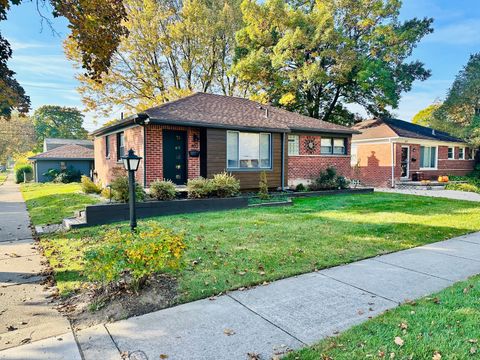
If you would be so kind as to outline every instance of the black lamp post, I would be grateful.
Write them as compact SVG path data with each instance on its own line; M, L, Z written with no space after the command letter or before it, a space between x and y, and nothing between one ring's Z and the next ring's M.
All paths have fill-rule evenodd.
M135 194L136 196L135 187L135 179L134 174L138 169L140 162L142 158L136 155L135 154L133 149L129 149L127 156L121 156L123 162L124 168L128 171L129 185L129 198L130 220L130 227L133 232L137 226L136 216L136 212L135 201L136 203Z

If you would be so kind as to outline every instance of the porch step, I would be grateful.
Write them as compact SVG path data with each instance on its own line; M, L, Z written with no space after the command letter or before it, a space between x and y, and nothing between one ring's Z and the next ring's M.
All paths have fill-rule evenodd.
M84 217L82 218L77 217L74 217L70 218L65 218L63 221L63 226L67 229L72 229L86 227L87 225L86 221Z
M444 190L447 183L443 183L436 181L425 182L419 181L397 181L395 184L395 188L399 189L418 190Z

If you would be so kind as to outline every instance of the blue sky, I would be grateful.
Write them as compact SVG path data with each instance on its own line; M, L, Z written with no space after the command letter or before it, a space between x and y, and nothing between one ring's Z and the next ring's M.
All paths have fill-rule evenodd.
M438 99L443 99L456 74L468 60L470 53L480 52L480 6L477 0L404 0L401 16L405 19L416 17L433 17L435 32L425 38L414 52L412 58L424 62L427 68L432 69L432 77L424 82L416 82L411 92L404 94L399 108L393 111L401 119L410 120L415 113ZM25 2L19 6L14 6L9 13L7 21L0 22L0 31L10 42L15 53L10 63L10 67L17 72L16 76L31 98L33 109L45 104L53 104L82 107L80 98L76 91L77 82L74 77L76 70L63 54L62 41L68 35L67 22L63 19L52 19L53 26L60 36L53 34L47 24L42 24L36 8L36 2ZM85 128L93 130L106 120L100 118L96 125L94 114L86 114ZM50 17L51 10L43 7L42 12ZM111 118L120 116L114 112Z

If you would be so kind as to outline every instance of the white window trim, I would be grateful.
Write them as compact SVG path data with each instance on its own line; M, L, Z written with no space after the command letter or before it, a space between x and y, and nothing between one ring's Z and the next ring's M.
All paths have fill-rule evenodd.
M348 149L347 138L324 136L326 137L321 137L320 144L320 156L348 156ZM338 154L334 153L334 141L336 140L343 140L344 147L344 153L340 154ZM321 143L323 139L329 139L331 144L330 147L332 148L332 152L328 153L326 153L322 152L322 145Z
M287 138L287 146L288 156L299 156L300 154L300 139L299 135L293 134L289 134ZM296 153L290 153L290 145L289 147L290 141L290 137L295 137L296 139L296 143L297 149Z
M455 160L455 147L449 146L448 145L447 152L447 160ZM452 150L452 157L449 157L448 152L451 148Z
M227 130L226 135L226 167L227 171L235 172L236 171L248 171L246 172L253 171L251 172L258 171L271 171L273 168L273 137L272 133L264 132L253 132L243 131L231 130ZM229 167L228 164L229 155L228 150L228 133L238 133L236 134L245 133L264 134L269 135L270 142L269 146L270 154L269 153L270 167L258 167L254 168L242 167ZM239 148L240 144L240 135L238 135L237 153L240 154ZM240 158L239 161L240 163Z
M465 160L466 158L465 153L465 149L467 148L463 147L459 147L458 150L458 159L461 160ZM460 157L460 150L463 149L462 157Z
M433 168L429 168L431 167L425 168L421 167L418 169L422 171L426 171L430 170L431 171L438 170L438 163L439 159L438 152L439 147L437 146L424 145L420 145L420 146L436 148L436 158L435 167ZM419 155L420 160L421 162L421 158L420 157Z

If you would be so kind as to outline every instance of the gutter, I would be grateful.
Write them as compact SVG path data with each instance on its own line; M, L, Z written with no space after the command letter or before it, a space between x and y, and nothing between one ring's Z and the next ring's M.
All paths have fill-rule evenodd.
M395 164L395 158L394 147L395 143L394 143L391 138L389 141L391 145L391 187L394 188L395 186L395 182L394 184L395 178L394 179Z
M281 189L283 192L285 188L284 184L285 176L285 133L281 133Z

